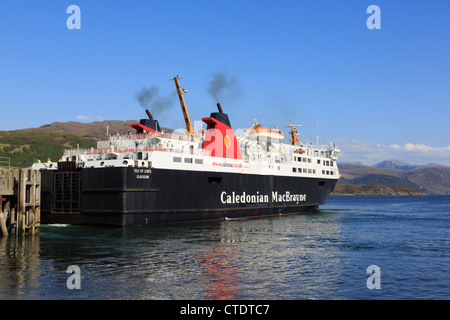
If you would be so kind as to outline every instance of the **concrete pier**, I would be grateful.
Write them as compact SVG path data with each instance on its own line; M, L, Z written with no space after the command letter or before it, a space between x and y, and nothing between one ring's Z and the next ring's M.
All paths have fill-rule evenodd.
M7 236L11 234L20 235L34 234L39 232L40 222L41 177L40 172L36 170L6 167L0 167L0 235Z

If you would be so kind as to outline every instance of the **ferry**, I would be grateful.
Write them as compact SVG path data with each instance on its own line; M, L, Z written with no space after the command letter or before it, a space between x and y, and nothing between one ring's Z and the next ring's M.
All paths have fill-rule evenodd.
M215 220L226 220L301 213L318 209L333 189L340 177L337 162L339 151L335 144L315 145L302 143L299 139L296 125L289 123L290 143L283 143L284 135L278 128L265 128L255 120L247 129L234 131L229 118L218 102L216 111L201 119L206 127L195 132L191 122L184 98L186 91L180 87L178 75L173 79L185 121L185 129L180 132L163 129L147 108L147 117L131 125L131 130L126 134L111 134L107 140L97 142L97 148L66 150L58 162L33 164L33 168L41 170L41 223L132 226Z

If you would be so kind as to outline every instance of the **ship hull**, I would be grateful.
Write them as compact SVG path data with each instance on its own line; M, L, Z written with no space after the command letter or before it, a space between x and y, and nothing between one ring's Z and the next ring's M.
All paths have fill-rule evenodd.
M45 224L55 223L107 225L129 226L230 219L256 217L300 213L317 209L323 203L336 184L337 179L330 179L254 174L214 172L127 167L112 167L108 168L85 168L68 172L42 171L41 222Z

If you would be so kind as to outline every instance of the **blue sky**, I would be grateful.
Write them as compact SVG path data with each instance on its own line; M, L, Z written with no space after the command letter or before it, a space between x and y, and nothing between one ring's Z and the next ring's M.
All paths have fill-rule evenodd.
M0 131L40 126L54 121L81 121L141 119L147 116L134 95L144 87L157 86L162 97L174 95L175 87L170 78L178 75L184 78L185 98L192 121L198 121L216 110L219 101L236 129L250 126L254 119L266 126L276 125L288 133L288 120L301 125L301 140L316 141L317 131L321 142L335 141L342 150L341 161L359 161L369 165L389 158L420 164L434 162L450 165L450 23L448 18L450 2L446 1L317 0L313 1L226 0L156 1L73 1L19 1L0 2ZM177 100L165 110L150 110L163 127L183 128L185 123ZM216 74L223 74L232 84L231 89L224 89L218 102L207 91ZM65 11L73 3L81 8L81 30L69 30L65 24L70 15ZM381 9L381 30L369 30L365 22L371 15L365 12L372 3Z

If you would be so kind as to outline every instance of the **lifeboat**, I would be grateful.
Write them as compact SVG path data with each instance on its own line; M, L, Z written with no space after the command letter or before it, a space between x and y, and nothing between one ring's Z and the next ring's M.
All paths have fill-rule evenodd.
M272 129L267 128L263 127L259 124L251 131L249 138L254 140L263 141L268 141L276 143L284 139L284 135L280 130L275 127Z

